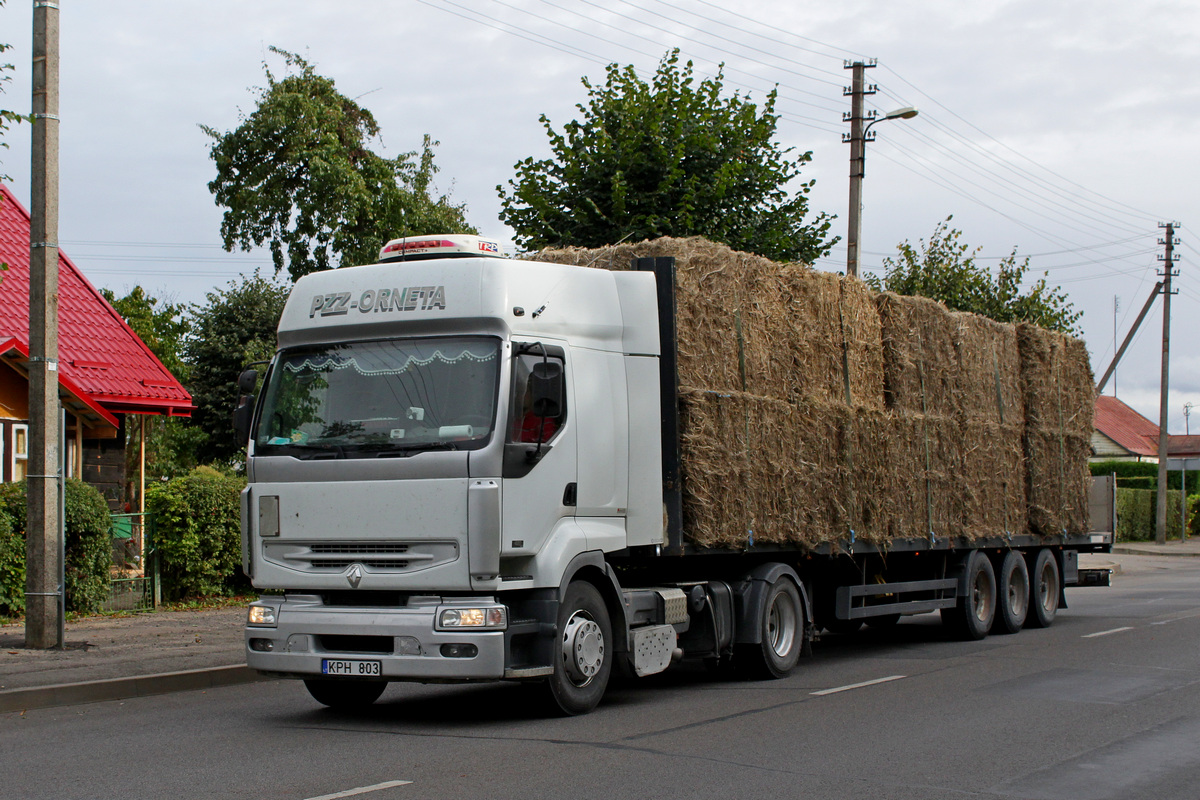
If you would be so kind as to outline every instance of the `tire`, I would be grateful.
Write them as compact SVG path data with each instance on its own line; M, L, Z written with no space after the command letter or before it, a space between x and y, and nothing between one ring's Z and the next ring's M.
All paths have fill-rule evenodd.
M972 551L966 559L965 572L967 595L959 598L956 607L941 610L943 623L959 638L979 641L988 635L996 612L996 577L990 561L986 555L979 551Z
M1033 559L1033 566L1030 572L1030 594L1029 611L1025 623L1026 628L1046 628L1052 624L1057 613L1062 585L1058 564L1053 552L1049 549L1044 548L1037 551Z
M312 697L320 703L334 709L345 710L366 707L375 702L387 687L387 681L337 680L312 679L304 681L305 686Z
M804 609L797 586L790 578L781 577L767 588L763 601L761 614L757 624L761 642L738 645L738 661L742 674L749 678L774 679L785 677L796 667L803 649L804 631Z
M997 607L994 622L990 632L994 634L1014 634L1020 631L1025 623L1030 603L1030 585L1028 567L1020 551L1008 550L1005 555L997 571Z
M609 614L599 591L591 584L584 581L575 581L568 586L558 614L554 672L546 684L553 707L565 715L576 715L589 712L597 706L604 695L611 674L613 657L612 645L613 639Z

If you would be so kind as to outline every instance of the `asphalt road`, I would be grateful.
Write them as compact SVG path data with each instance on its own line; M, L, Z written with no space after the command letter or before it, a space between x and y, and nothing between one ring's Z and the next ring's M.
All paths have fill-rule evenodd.
M995 798L1196 800L1200 786L1200 559L1124 556L1114 587L1069 590L1069 606L1051 628L967 643L948 640L934 615L910 618L891 630L822 638L813 655L789 680L727 683L689 666L611 691L604 705L585 718L542 717L527 690L518 686L391 686L377 705L362 714L338 714L316 705L297 682L262 683L139 699L0 715L0 798L45 798L239 798L409 800L420 798L856 798L887 799Z

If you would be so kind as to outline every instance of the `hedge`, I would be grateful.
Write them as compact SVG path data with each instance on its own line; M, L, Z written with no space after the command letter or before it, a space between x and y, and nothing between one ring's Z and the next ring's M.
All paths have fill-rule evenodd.
M10 516L0 509L0 616L15 617L24 612L25 566L25 539L21 532L15 531Z
M1117 488L1117 538L1121 541L1151 541L1155 540L1157 491L1139 489ZM1180 493L1176 491L1167 491L1168 511L1166 537L1170 539L1179 539L1181 526L1180 513ZM1200 497L1191 495L1188 499L1188 525L1189 535L1194 535L1197 526L1196 513L1200 506Z
M164 596L173 599L231 594L249 585L241 571L240 514L240 492L245 486L244 479L201 466L187 474L147 488L147 511L153 515L155 528L155 546L158 553Z
M106 501L98 489L77 479L66 480L65 496L66 610L94 614L110 597L112 556L111 549L111 517ZM10 520L10 533L5 537L0 529L0 614L17 615L24 612L25 570L26 482L0 484L0 512Z
M1123 460L1107 460L1089 463L1089 470L1093 476L1101 476L1116 475L1118 487L1136 489L1157 489L1158 464L1151 462L1139 462ZM1200 470L1188 468L1187 473L1187 490L1189 495L1200 494ZM1167 474L1168 489L1179 490L1181 485L1181 470L1169 470Z

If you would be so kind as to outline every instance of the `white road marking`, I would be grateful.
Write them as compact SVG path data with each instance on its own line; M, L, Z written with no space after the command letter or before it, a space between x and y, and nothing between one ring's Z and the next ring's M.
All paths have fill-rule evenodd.
M810 694L814 696L823 696L871 686L906 678L908 676L902 675L894 675L886 677L854 684L833 688L811 692Z
M401 780L394 780L369 786L352 789L330 794L309 798L306 800L335 800L396 787L411 784L413 781Z
M1125 631L1133 630L1133 626L1126 626L1108 630L1102 631L1084 635L1080 638L1095 638Z

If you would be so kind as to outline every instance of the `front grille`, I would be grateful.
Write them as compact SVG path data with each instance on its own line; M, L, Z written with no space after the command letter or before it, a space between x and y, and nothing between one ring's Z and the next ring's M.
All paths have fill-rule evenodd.
M357 555L390 554L407 553L411 546L406 543L315 543L308 546L313 554L343 555L352 554Z
M336 559L311 559L310 564L314 570L326 570L341 571L354 564L359 564L372 569L383 570L402 570L408 567L409 562L405 560L397 561L387 561L367 559L342 560Z
M314 574L342 573L354 565L360 565L369 571L379 573L401 573L422 570L455 561L459 555L459 544L454 541L422 541L388 542L339 541L299 542L282 539L263 543L265 559L291 569Z

